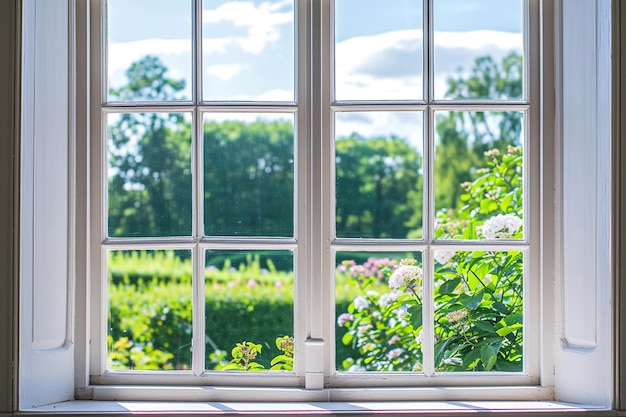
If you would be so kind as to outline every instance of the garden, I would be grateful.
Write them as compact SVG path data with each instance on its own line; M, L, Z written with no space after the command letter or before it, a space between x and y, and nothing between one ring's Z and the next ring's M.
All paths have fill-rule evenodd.
M435 370L439 372L482 371L520 372L523 368L523 286L524 252L509 250L437 250L433 254L432 300L425 299L425 265L423 253L399 253L392 257L358 254L351 260L348 252L343 252L335 274L336 363L339 371L423 371L423 345L428 337L433 337ZM206 369L239 371L292 370L294 361L293 319L294 303L294 277L287 253L210 253L205 271ZM192 264L187 251L155 250L151 251L110 251L108 263L109 269L108 366L112 369L160 370L189 369L191 365L192 313ZM521 239L523 235L523 156L521 148L509 145L503 152L495 148L484 153L485 165L475 172L473 179L460 185L462 206L457 210L442 209L437 212L435 236L442 239L476 240ZM425 323L425 303L433 307L432 331Z

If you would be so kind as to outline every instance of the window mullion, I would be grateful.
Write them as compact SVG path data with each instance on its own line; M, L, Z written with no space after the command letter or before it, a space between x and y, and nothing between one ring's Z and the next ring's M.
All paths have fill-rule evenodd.
M428 249L423 252L422 258L424 274L424 279L422 280L423 290L422 343L423 369L425 376L431 376L434 372L434 343L435 339L434 328L434 272L432 243L434 234L434 218L433 214L435 209L434 195L434 111L430 105L426 113L424 131L424 170L424 207L422 220L424 231L424 236ZM431 68L427 74L431 75ZM427 84L431 84L430 79Z
M199 243L203 235L204 222L203 203L203 193L204 183L202 174L204 170L203 155L202 113L196 109L193 116L192 165L193 176L192 180L194 193L193 198L194 242L195 242L192 253L192 266L193 270L192 285L192 324L193 328L192 341L192 368L195 375L203 374L205 367L205 312L204 251Z
M192 251L192 338L192 370L195 375L200 375L204 372L206 351L205 336L205 308L204 259L202 248L197 244L203 235L203 191L204 183L202 174L204 170L203 157L203 133L202 124L203 116L197 106L201 96L202 74L201 68L202 64L202 0L190 0L193 2L192 9L192 78L194 84L192 88L192 98L194 106L192 121L192 187L194 191L192 199L192 210L193 237L196 243Z
M434 275L433 250L431 246L434 236L434 214L435 210L434 193L434 136L435 132L434 111L431 105L434 95L434 71L433 67L434 39L433 9L432 0L425 0L423 4L424 8L423 15L424 74L426 79L424 83L425 92L424 97L428 105L424 115L423 166L424 180L423 178L424 190L423 214L422 221L424 238L428 249L423 252L422 257L424 276L422 282L423 290L422 343L423 372L428 377L434 374L434 344L435 340L434 325Z
M308 286L310 290L308 314L310 318L308 333L311 338L325 341L324 351L325 355L324 368L328 372L331 352L330 345L329 312L331 307L329 298L324 296L324 289L329 286L330 251L328 251L330 240L328 205L331 195L328 185L330 183L329 166L329 131L330 109L329 84L330 64L329 37L331 28L330 15L330 2L326 0L310 2L311 20L311 50L310 85L309 90L310 94L311 152L310 158L311 168L311 212L310 259L319 261L310 263ZM317 365L310 359L306 364L306 372L317 371ZM309 345L311 354L313 349L317 349L319 345ZM307 381L307 386L313 385Z

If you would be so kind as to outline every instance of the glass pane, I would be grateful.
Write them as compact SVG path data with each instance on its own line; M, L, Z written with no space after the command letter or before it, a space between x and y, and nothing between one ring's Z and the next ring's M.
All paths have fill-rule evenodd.
M521 372L523 368L523 274L524 265L523 253L515 251L505 252L472 252L434 251L435 265L435 367L438 372L461 371L488 371Z
M523 239L523 150L522 146L523 130L523 112L464 112L442 111L435 113L436 129L434 174L436 218L435 238L474 239Z
M391 2L384 0L335 0L335 92L336 100L418 100L423 98L423 37L422 32L423 6L421 1L409 0L395 0Z
M155 101L188 100L192 99L192 1L168 0L107 0L106 14L107 58L108 101Z
M292 371L294 358L294 303L294 287L293 254L288 251L206 251L205 281L206 289L205 319L206 327L206 370L248 371L269 370Z
M422 234L422 198L423 188L422 165L422 132L423 116L421 112L399 111L385 112L346 112L336 113L335 125L336 193L336 233L338 238L420 238Z
M203 0L202 5L203 36L202 45L203 67L203 100L238 101L294 101L295 63L295 51L294 0L253 0L249 1Z
M229 236L293 236L294 202L294 116L290 114L251 114L216 113L204 115L204 187L205 229L206 235Z
M108 181L108 233L110 237L148 237L171 236L192 236L192 185L191 162L191 113L123 113L107 115Z
M434 90L436 99L457 99L461 98L506 100L523 98L523 14L524 0L434 0Z
M108 303L109 307L107 339L108 349L107 368L118 370L185 370L191 368L192 312L192 270L191 251L183 250L149 250L145 251L127 250L121 251L108 251L107 259L108 275Z
M422 371L422 365L422 256L421 252L409 253L338 252L337 257L337 265L335 274L336 350L336 365L338 370L351 372L368 371Z

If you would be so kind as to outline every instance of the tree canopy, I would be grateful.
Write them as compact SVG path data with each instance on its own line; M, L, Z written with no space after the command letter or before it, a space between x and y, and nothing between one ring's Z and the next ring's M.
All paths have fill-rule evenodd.
M219 236L292 236L294 229L294 125L291 117L244 120L233 113L231 118L205 118L202 129L203 169L202 178L193 178L193 145L191 114L163 112L129 112L108 115L108 234L113 237L191 236L193 232L192 215L194 181L203 181L204 234ZM335 141L337 237L398 238L421 237L423 189L422 155L403 138L395 136L365 137L356 132ZM457 210L462 206L460 185L473 179L484 164L484 152L496 148L504 152L509 145L519 146L522 127L521 112L476 112L444 111L435 113L436 142L434 174L436 210ZM460 74L448 80L447 98L463 99L476 98L522 98L522 57L512 53L498 63L488 56L478 58L467 76ZM180 100L185 84L168 76L168 68L155 56L146 56L130 66L126 73L127 84L108 93L113 101L157 101Z

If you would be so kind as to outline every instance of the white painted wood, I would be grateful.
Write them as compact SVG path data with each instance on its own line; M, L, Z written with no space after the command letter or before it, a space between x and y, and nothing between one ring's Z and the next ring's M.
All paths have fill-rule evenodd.
M597 122L596 71L596 20L588 18L596 15L596 3L584 0L571 0L563 2L563 20L562 129L563 175L562 179L563 269L563 341L568 348L593 349L597 346L596 331L597 318L596 297L597 276L595 272L597 259L595 235L597 217L596 202L597 197L596 176L597 153L595 127Z
M612 227L612 235L614 263L614 275L613 279L614 289L614 310L616 322L614 328L615 368L614 407L620 410L626 410L626 357L621 353L626 345L626 281L625 277L626 267L626 171L620 161L626 161L626 147L623 142L626 132L626 54L624 50L626 46L626 4L622 2L613 2L613 35L612 39L613 67L613 110L612 121L613 171L612 169L614 220Z
M611 407L613 400L613 359L611 291L611 255L610 251L611 203L610 187L611 165L611 76L610 37L611 31L610 0L587 1L583 0L566 0L561 3L563 31L561 73L562 81L561 152L561 162L560 203L557 207L561 216L561 267L557 279L559 290L556 306L560 318L557 331L562 338L555 346L555 382L557 399L595 404Z
M21 177L20 269L21 273L20 322L25 324L20 327L20 371L19 408L24 409L60 401L72 399L74 390L71 317L70 236L70 162L70 146L69 111L70 107L69 68L69 0L25 0L23 11L23 31L24 53L23 63Z

